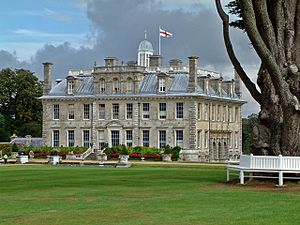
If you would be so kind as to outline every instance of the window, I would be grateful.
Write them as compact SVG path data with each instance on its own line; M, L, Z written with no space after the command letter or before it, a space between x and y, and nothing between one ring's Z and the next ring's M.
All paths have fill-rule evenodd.
M166 119L166 103L159 103L159 119Z
M221 114L220 116L221 112L221 107L219 104L217 107L217 114L216 112L217 116L217 121L220 121L220 118Z
M112 146L119 146L120 144L120 135L119 130L112 130L111 133L111 142Z
M148 103L143 103L143 118L145 119L149 119L150 115L150 104Z
M212 107L212 111L211 109L212 113L212 118L211 118L213 122L215 119L215 109L216 107L213 103Z
M105 119L105 104L99 104L99 119Z
M104 93L105 91L105 80L104 79L100 79L99 81L99 85L100 93Z
M70 120L74 120L75 116L74 118L74 104L69 104L68 107L68 119Z
M118 103L114 103L113 105L112 103L112 119L119 119L119 104Z
M83 130L83 146L89 148L90 146L90 131L88 130Z
M87 120L90 119L90 104L84 104L84 112L83 119Z
M113 81L113 92L115 93L119 93L120 91L120 84L118 79L116 78L114 78Z
M165 92L165 79L164 78L160 78L159 81L159 92Z
M105 146L105 135L104 130L99 130L98 133L99 148L101 150L103 150Z
M68 130L68 147L74 147L75 143L75 139L74 130Z
M228 118L229 122L233 122L232 108L231 106L229 107L228 108Z
M183 146L183 130L176 130L176 146L178 146L182 148Z
M133 104L132 103L128 103L127 106L127 119L132 119L133 115Z
M68 80L68 92L67 90L68 94L73 94L75 84L74 80Z
M205 136L204 139L205 137L204 143L205 141L205 148L208 148L209 136L208 131L205 131Z
M176 118L183 118L183 109L184 111L183 107L183 103L176 103Z
M226 122L226 113L227 109L226 111L226 106L223 106L223 122Z
M201 120L202 118L202 105L200 102L198 105L198 120Z
M53 107L53 119L55 120L59 120L60 115L59 114L59 104L54 104Z
M164 148L166 145L166 131L164 130L160 130L159 133L159 148Z
M201 143L202 145L201 140L201 130L198 130L197 133L197 147L200 148L201 148Z
M133 80L130 78L128 78L127 81L127 93L132 93L133 91Z
M240 116L238 107L235 107L235 122L238 122L239 120L239 116Z
M53 130L53 147L59 147L59 130Z
M143 141L143 146L145 147L149 147L149 130L143 130L143 137L142 135Z
M132 130L126 130L126 146L131 147L132 147L132 141L133 139Z
M239 133L237 132L235 132L235 148L238 148L239 144L238 145L239 139Z
M204 116L205 118L203 119L208 120L208 116L209 104L205 104L204 112Z

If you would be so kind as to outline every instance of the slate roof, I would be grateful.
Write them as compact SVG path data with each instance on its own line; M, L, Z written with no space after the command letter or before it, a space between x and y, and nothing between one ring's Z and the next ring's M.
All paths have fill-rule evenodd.
M219 98L233 99L223 86L222 92L222 96L219 96L212 86L210 86L210 94L205 94L202 87L197 84L196 93L189 93L188 90L189 75L188 72L170 72L166 74L171 77L171 83L169 87L164 94L167 95L198 95L214 97ZM86 75L84 76L74 76L75 79L79 79L81 81L79 86L73 95L67 94L67 79L62 80L61 82L55 85L47 96L42 96L41 99L52 99L56 97L64 97L68 98L78 97L84 98L85 97L94 97L93 75ZM140 89L139 93L135 95L149 95L153 96L158 94L160 95L163 93L157 93L158 78L157 78L158 72L154 73L145 73L143 81L140 85ZM109 94L114 96L127 95L134 95L126 93L122 94L118 93L116 94ZM109 96L106 94L97 94L97 97L102 96ZM235 100L241 101L237 95L234 99ZM199 77L202 75L198 75Z

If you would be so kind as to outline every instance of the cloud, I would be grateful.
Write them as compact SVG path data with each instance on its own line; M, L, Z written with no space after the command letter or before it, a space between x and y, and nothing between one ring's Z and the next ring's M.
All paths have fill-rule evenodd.
M117 56L119 61L137 60L137 50L139 42L143 40L145 28L148 32L148 38L152 43L156 52L158 43L158 29L159 25L174 34L174 38L162 39L162 51L164 64L168 64L169 59L179 58L187 63L187 57L191 55L195 55L199 56L199 66L222 72L225 77L232 78L233 70L225 49L222 32L222 24L217 14L212 1L176 0L177 4L172 0L163 1L159 0L78 0L72 7L85 8L91 27L91 33L89 37L82 38L82 36L74 34L60 34L21 29L15 30L16 33L26 36L36 36L51 39L61 40L60 44L48 43L38 50L31 60L30 67L39 74L42 74L42 62L46 61L50 61L54 63L53 70L53 79L66 77L68 69L91 68L96 60L98 65L103 63L103 58L107 56ZM253 72L252 67L259 64L259 60L252 48L248 39L244 33L238 30L231 30L234 48L240 61L246 68L250 68L250 73L254 81L256 72ZM19 62L14 55L7 55L7 59L12 61L12 65ZM247 104L245 112L250 111L258 106ZM74 46L74 39L81 39L81 43ZM247 101L253 102L247 93L245 95ZM51 15L54 12L47 12ZM61 41L65 40L69 42Z

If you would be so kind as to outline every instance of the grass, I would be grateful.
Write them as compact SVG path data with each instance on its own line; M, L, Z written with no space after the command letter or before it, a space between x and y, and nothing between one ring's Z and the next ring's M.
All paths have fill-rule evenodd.
M21 165L19 166L0 166L0 224L8 225L13 224L43 225L66 224L74 225L78 224L122 224L133 225L144 224L183 225L188 224L211 225L254 225L258 224L265 225L273 224L280 225L290 225L297 224L300 219L299 209L300 205L300 187L296 184L289 184L287 189L276 189L272 183L258 188L253 185L242 187L236 184L225 184L225 167L174 165L136 165L129 169L124 169L89 167L31 165Z

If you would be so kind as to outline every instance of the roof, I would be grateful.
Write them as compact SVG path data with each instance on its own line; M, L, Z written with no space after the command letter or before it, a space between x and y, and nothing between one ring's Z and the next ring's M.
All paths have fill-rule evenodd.
M140 42L139 46L138 51L145 51L154 52L152 44L148 40L144 40Z
M93 75L81 76L74 76L75 79L79 80L79 84L73 95L67 94L67 79L62 80L61 82L55 85L47 96L42 96L41 99L50 99L63 98L67 99L80 98L85 98L118 96L149 96L153 97L156 96L161 95L188 96L204 96L211 97L219 99L233 100L243 102L238 96L231 97L227 87L222 85L222 96L218 96L218 91L211 86L208 94L204 92L203 83L197 85L195 93L188 93L189 72L170 72L166 73L169 80L166 86L166 92L162 93L157 92L158 86L158 78L159 72L144 73L144 78L140 85L138 94L129 93L103 94L102 93L94 94ZM197 77L201 79L201 74Z
M44 146L44 143L43 138L38 138L30 137L32 138L22 137L18 137L14 139L11 143L15 143L19 145L31 146L36 147Z

